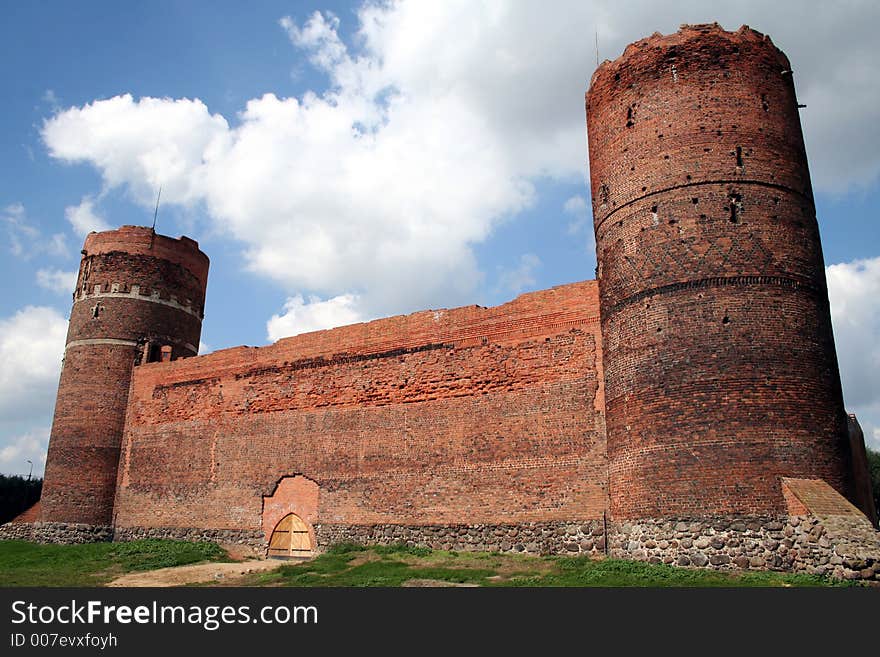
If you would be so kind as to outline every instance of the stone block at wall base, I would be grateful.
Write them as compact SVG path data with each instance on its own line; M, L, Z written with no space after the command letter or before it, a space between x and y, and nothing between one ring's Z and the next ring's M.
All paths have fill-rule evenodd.
M77 523L49 522L19 523L11 522L0 526L0 540L22 540L40 543L77 544L113 541L114 529L109 526Z

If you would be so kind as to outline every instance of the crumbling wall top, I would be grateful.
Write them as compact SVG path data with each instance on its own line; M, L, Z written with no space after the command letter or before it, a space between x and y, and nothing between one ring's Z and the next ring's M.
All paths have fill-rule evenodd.
M774 45L770 37L744 24L737 31L727 31L716 22L707 24L682 24L677 32L667 35L656 32L650 36L629 44L621 56L613 60L606 60L599 65L592 76L590 87L594 87L599 80L605 80L613 77L615 81L629 83L631 75L626 75L633 59L655 59L667 65L670 59L676 57L680 50L683 56L686 51L715 57L722 52L739 55L741 49L762 49L774 56L782 70L790 68L789 61L785 54ZM645 68L643 63L638 68Z
M119 251L135 255L150 256L174 262L189 270L200 282L203 288L206 286L209 264L209 257L199 249L198 242L188 237L173 238L159 234L149 227L126 225L114 230L89 233L85 240L82 255L95 256Z

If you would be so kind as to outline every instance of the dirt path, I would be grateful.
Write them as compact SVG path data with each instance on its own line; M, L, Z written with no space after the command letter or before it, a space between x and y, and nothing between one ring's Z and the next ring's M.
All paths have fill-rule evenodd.
M228 563L211 563L164 568L150 571L130 573L122 576L108 583L108 587L165 587L207 582L220 582L224 580L235 578L251 573L272 570L283 565L289 565L291 561L268 559L259 559L240 562Z

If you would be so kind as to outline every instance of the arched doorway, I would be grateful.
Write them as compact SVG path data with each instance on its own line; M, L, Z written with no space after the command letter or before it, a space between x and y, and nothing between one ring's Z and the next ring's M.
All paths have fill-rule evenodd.
M269 558L285 558L311 556L312 547L309 529L305 522L297 515L290 513L283 517L274 528L269 543L268 554Z

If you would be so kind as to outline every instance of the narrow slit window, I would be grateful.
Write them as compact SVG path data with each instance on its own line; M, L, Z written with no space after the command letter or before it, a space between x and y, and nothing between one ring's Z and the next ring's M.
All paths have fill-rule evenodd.
M743 165L742 146L737 146L735 151L736 157L736 166L741 168Z
M738 194L731 194L729 201L729 209L730 215L729 219L731 223L735 224L739 223L742 210L742 205L741 196Z

